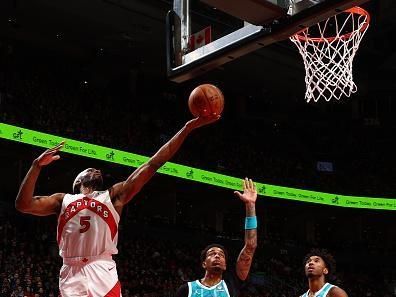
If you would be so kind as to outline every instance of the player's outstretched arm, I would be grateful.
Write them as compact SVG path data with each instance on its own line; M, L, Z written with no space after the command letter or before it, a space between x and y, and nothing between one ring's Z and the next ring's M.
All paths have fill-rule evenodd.
M16 209L21 212L40 216L44 216L59 213L64 193L59 193L48 196L33 196L37 179L41 171L41 168L60 158L57 154L64 144L62 141L60 144L50 149L48 149L36 159L33 162L29 170L21 184L16 198L15 205Z
M206 117L199 117L189 121L185 124L183 128L158 150L156 154L149 159L145 164L143 164L130 175L127 180L119 183L110 188L110 195L116 208L120 210L122 206L129 202L151 178L160 167L170 159L179 149L186 138L193 130L202 126L207 125L216 121L221 117L217 115Z
M255 204L257 197L257 193L255 185L251 179L246 178L243 182L243 194L237 191L235 193L245 204L246 211L245 230L245 244L240 253L237 260L236 267L236 273L240 280L245 280L248 276L253 258L257 245L257 222L256 217Z

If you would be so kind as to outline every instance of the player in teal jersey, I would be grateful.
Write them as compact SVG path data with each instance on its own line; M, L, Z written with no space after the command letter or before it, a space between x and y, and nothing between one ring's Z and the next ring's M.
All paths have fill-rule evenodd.
M257 222L255 208L257 193L255 185L252 180L246 178L243 183L244 192L242 194L236 191L235 193L245 204L246 213L245 226L245 243L238 257L235 269L227 270L227 252L223 246L218 244L212 244L207 246L201 253L201 264L205 272L204 277L198 280L184 284L177 290L176 297L234 297L238 296L241 284L247 279L249 273L257 243Z
M309 290L300 297L349 297L344 290L338 287L327 282L327 281L332 275L335 271L335 261L332 255L325 250L321 249L313 249L304 259L305 270L305 274L308 280Z

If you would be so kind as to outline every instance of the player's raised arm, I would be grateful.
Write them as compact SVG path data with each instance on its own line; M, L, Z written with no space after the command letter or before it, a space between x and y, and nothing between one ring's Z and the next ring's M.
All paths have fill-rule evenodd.
M243 188L244 192L242 194L236 190L235 194L245 203L246 212L245 227L245 244L240 253L237 260L236 267L236 273L240 280L245 280L248 276L253 258L257 245L257 221L256 217L255 204L257 197L257 193L255 185L251 179L246 178L243 182Z
M16 198L15 205L16 209L21 212L40 216L44 216L58 213L60 209L64 193L59 193L48 196L33 196L37 179L41 171L42 167L46 166L61 157L57 154L64 144L64 141L50 149L48 149L37 158L33 162L29 170L21 184Z
M216 121L221 117L217 115L212 115L205 117L199 117L189 121L184 125L182 129L178 132L165 144L144 164L143 164L130 175L127 180L119 183L110 188L110 194L114 202L114 206L119 210L134 197L151 178L158 169L171 158L179 149L186 138L193 130L202 126L207 125Z

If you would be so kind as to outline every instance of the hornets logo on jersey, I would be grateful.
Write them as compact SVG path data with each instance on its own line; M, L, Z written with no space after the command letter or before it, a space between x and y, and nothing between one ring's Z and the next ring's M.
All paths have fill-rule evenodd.
M197 280L193 282L188 282L188 285L189 293L188 297L230 297L230 295L226 284L223 279L222 281L221 281L217 284L211 287L207 287L203 285Z

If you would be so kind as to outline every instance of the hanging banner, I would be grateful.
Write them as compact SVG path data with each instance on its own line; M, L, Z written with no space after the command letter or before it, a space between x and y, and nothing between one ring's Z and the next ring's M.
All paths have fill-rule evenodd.
M138 167L147 161L149 157L144 156L119 150L53 135L19 127L2 123L0 123L0 138L45 148L50 148L55 146L64 140L65 142L62 152L106 161L132 167ZM260 183L256 182L258 194L260 195L283 199L342 207L385 210L396 210L396 199L367 197L350 196L319 192ZM174 163L167 161L158 171L159 173L206 184L236 190L242 190L242 183L241 178L234 177Z

